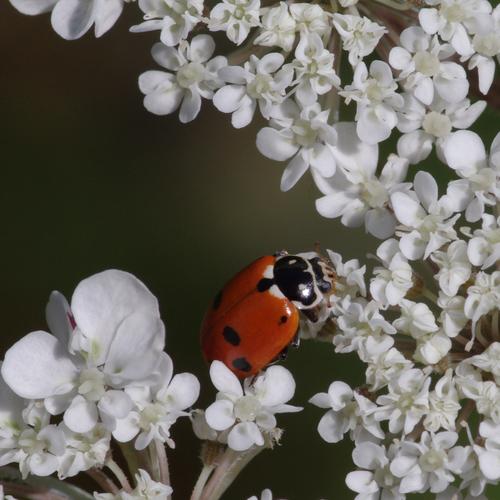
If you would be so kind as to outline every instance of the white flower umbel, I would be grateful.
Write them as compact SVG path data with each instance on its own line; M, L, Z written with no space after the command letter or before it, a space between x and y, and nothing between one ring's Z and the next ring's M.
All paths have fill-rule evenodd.
M331 147L337 143L337 134L334 128L328 124L329 111L323 111L318 103L302 108L289 98L280 107L273 110L271 125L274 126L261 129L257 135L257 147L264 156L277 161L285 161L291 159L284 171L281 181L281 190L286 191L293 187L309 168L320 173L321 177L331 177L335 172L335 162Z
M221 361L213 361L210 368L210 376L213 384L218 390L216 401L206 409L206 420L210 427L218 431L227 431L227 444L234 451L245 451L255 445L264 446L266 436L271 437L276 427L275 413L300 412L302 408L284 404L292 398L295 391L295 382L290 372L281 366L272 366L253 380L245 378L244 389L236 376Z
M129 385L145 383L160 363L165 336L163 323L160 319L157 300L145 286L135 277L122 271L108 270L81 281L73 295L70 310L63 296L56 292L52 294L47 310L47 318L54 335L41 331L32 332L17 342L7 351L2 368L2 376L11 389L20 396L29 399L42 399L48 411L55 416L64 412L64 422L73 432L84 433L91 431L100 419L109 430L113 430L117 419L126 417L132 409L133 402L123 389Z
M328 393L319 393L315 395L310 399L310 403L321 408L329 409L323 416L318 425L318 431L320 435L326 442L333 443L340 442L343 438L345 433L350 432L353 439L366 440L370 435L369 439L383 439L384 435L379 423L375 419L373 415L376 405L364 396L352 390L346 383L339 381L335 381L329 386Z
M174 112L180 107L179 118L181 122L186 123L192 121L200 111L202 98L211 99L215 90L221 87L223 83L218 76L219 69L227 65L227 60L224 56L211 57L215 49L215 43L210 35L197 35L189 42L181 41L178 48L168 47L159 42L152 47L152 55L157 64L173 72L153 70L141 74L139 78L139 87L142 93L145 94L144 105L149 112L159 115L166 115Z
M403 94L404 104L398 111L398 128L403 134L398 140L397 149L399 155L409 159L410 163L415 164L426 159L432 151L433 144L441 145L443 140L455 129L465 129L470 127L477 119L486 107L486 101L476 101L472 105L468 98L456 103L448 103L436 96L430 106L426 106L417 99L409 92Z
M438 187L434 178L428 172L420 171L416 174L414 181L414 193L395 192L391 197L391 203L396 217L402 225L397 233L400 237L400 250L406 258L413 260L425 258L448 242L456 238L456 233L454 225L460 214L453 215L454 211L451 206L449 197L438 198Z
M217 91L213 98L213 103L219 111L226 113L232 113L231 119L232 125L236 128L241 128L247 126L253 118L258 103L262 116L269 118L274 105L279 104L285 99L286 89L291 83L293 78L293 70L290 66L281 68L285 60L282 54L274 52L266 55L260 59L254 55L242 66L228 66L220 69L218 75L220 79L228 83Z
M51 21L53 29L62 37L68 40L78 39L82 36L95 24L95 36L100 37L110 29L115 23L121 14L124 6L124 0L40 0L36 1L30 0L10 0L10 3L23 14L32 15L38 15L52 10Z
M127 442L136 437L135 446L136 450L143 450L154 440L166 443L173 448L175 444L170 435L170 428L180 416L190 416L186 410L191 407L198 398L200 390L200 385L196 377L189 373L184 373L173 375L173 364L171 359L166 353L162 353L161 362L157 372L154 376L155 382L145 389L140 386L130 387L126 390L135 404L135 408L125 418L118 421L113 435L119 442Z
M260 0L224 0L218 3L212 8L208 22L208 28L212 31L225 31L228 38L238 46L247 38L251 28L255 27L260 25L259 11L260 7Z
M168 46L174 46L180 43L181 40L185 40L196 25L202 20L203 6L203 0L139 0L138 4L140 8L144 13L144 22L131 28L131 32L141 32L157 30L161 30L160 39L162 43Z
M469 85L464 68L457 63L444 60L454 54L452 46L440 44L437 36L432 37L428 35L419 27L409 27L402 32L400 38L401 45L392 49L389 56L389 62L393 68L400 71L399 78L403 83L405 89L411 91L416 98L426 105L430 105L434 99L435 91L445 102L456 103L462 101L467 95Z
M377 60L370 63L369 72L364 62L357 64L354 72L353 83L345 87L340 93L346 100L347 105L351 99L357 102L356 123L356 131L361 140L370 144L374 144L383 141L389 137L393 128L397 125L398 121L396 110L402 107L404 101L400 94L396 93L398 86L393 77L390 66L385 62Z
M330 91L333 87L339 87L340 83L340 79L337 75L334 69L334 55L328 50L324 46L320 36L316 32L302 35L295 51L295 58L292 62L289 67L295 71L295 93L297 100L302 106L306 106L314 104L319 96L323 95Z
M365 17L338 13L333 15L333 23L343 42L343 49L349 53L349 62L353 67L366 56L372 53L381 38L386 32L386 28L376 23Z
M402 182L406 176L408 161L394 155L390 156L378 176L376 172L378 161L378 144L371 145L360 141L356 133L356 127L354 123L348 122L340 122L334 126L337 136L336 146L332 150L332 154L338 167L334 176L326 177L318 171L314 171L314 179L317 186L324 195L316 201L316 207L319 213L325 217L332 218L340 217L342 223L348 227L357 227L364 224L367 231L377 237L383 239L393 235L397 223L392 210L388 209L391 194L398 191L405 191L409 190L409 184Z

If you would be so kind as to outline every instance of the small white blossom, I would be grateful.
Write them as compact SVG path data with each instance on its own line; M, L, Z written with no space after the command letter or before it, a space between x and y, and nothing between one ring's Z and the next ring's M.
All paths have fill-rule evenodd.
M207 408L205 414L208 425L218 431L229 431L227 435L227 443L230 448L237 451L244 451L255 445L260 446L265 444L264 435L270 435L276 426L275 413L297 412L303 408L284 404L292 398L295 391L295 382L290 372L281 366L272 366L250 383L250 379L246 379L244 389L236 376L221 361L213 361L210 368L210 376L213 384L219 391L215 402Z
M179 44L181 40L185 40L196 25L202 20L203 6L203 0L139 0L138 4L140 8L144 13L144 22L131 28L131 32L142 32L156 30L161 30L160 38L161 42L167 46L175 46Z
M438 198L438 190L437 183L431 175L424 171L419 171L416 175L414 181L415 194L418 201L408 194L401 192L394 193L391 197L391 202L396 217L405 227L408 231L400 232L400 248L403 255L409 259L414 260L427 257L446 243L456 238L456 233L453 227L459 215L453 216L453 211L450 207L449 197Z
M370 291L373 297L384 306L389 305L397 305L405 297L407 293L414 285L413 276L413 271L406 258L400 251L398 242L394 238L390 238L381 244L377 250L377 257L383 262L383 267L375 267L373 271L373 277L370 283Z
M410 335L414 338L417 339L429 333L436 332L438 329L433 313L427 305L423 303L416 303L406 299L402 299L399 303L402 315L393 322L393 326L399 331Z
M257 136L257 148L264 156L277 161L285 161L291 159L284 171L281 181L281 190L286 191L292 188L309 168L316 170L324 177L331 177L335 172L335 161L331 148L337 141L337 134L334 128L328 124L329 111L323 111L318 103L301 109L293 100L287 99L281 107L280 111L273 114L272 127L266 127L260 130Z
M491 146L489 159L482 140L476 133L466 130L461 130L451 134L444 140L441 148L443 157L448 166L454 170L461 178L448 184L447 194L454 210L459 211L465 210L466 221L477 222L482 216L486 207L494 206L500 197L500 132L495 138Z
M391 472L397 477L401 478L400 492L404 494L412 492L423 492L429 489L433 493L443 492L455 479L454 472L459 470L465 458L464 453L454 453L453 448L458 438L457 433L446 431L435 434L425 431L422 435L419 442L403 441L397 454L390 466Z
M492 373L497 383L500 383L500 342L493 342L485 351L480 354L471 357L468 361L470 363L483 371L487 372Z
M253 44L271 47L277 46L281 48L286 52L291 51L296 37L296 22L290 13L289 6L286 2L280 1L279 6L261 9L262 14L261 21L260 33L255 40Z
M475 229L468 243L467 250L467 255L471 263L475 266L480 266L483 270L488 268L495 264L500 258L500 217L496 218L490 214L483 214L482 219L482 225L481 229Z
M445 333L450 337L456 337L465 326L469 320L465 315L464 310L465 298L459 295L454 297L450 297L442 292L440 292L437 303L441 310L439 320Z
M253 118L257 103L263 116L269 118L273 106L282 102L285 98L286 89L290 84L293 78L293 70L289 67L281 68L285 59L280 53L268 53L261 60L252 54L243 67L237 66L228 66L220 69L218 74L219 78L229 83L218 90L213 97L213 102L219 111L232 114L232 125L236 128L241 128L247 126Z
M428 35L419 27L414 26L405 29L400 36L401 46L392 48L389 57L389 62L392 67L400 71L399 78L403 81L405 89L412 92L414 96L426 105L430 105L434 99L435 91L446 102L454 103L462 101L467 95L469 85L464 68L456 63L442 60L452 55L453 49L449 46L440 44L437 36L432 37Z
M341 38L343 43L343 49L349 52L349 62L353 67L366 56L372 53L382 36L387 32L386 28L364 17L354 15L342 14L333 14L333 23Z
M208 27L211 31L225 31L228 38L238 46L247 38L251 28L259 26L260 22L259 18L260 0L224 0L211 9Z
M337 136L337 145L331 150L338 166L334 175L326 178L318 171L314 176L315 183L324 196L316 200L316 207L319 213L325 217L332 218L340 217L342 223L348 227L358 227L364 223L366 230L378 238L385 239L393 234L397 223L393 213L388 207L391 194L398 191L404 191L409 189L409 184L402 182L406 176L408 161L391 154L378 177L376 173L378 160L378 145L371 145L360 141L356 133L354 122L340 122L335 125Z
M329 385L328 393L318 393L310 399L310 403L321 408L330 409L323 416L318 425L318 431L320 435L326 442L335 443L343 439L344 434L350 431L354 439L371 437L370 439L378 438L382 439L384 434L380 427L379 423L373 418L373 411L377 406L368 399L350 388L346 383L340 381L336 381Z
M300 35L311 33L315 33L324 39L331 31L331 23L330 16L319 4L301 3L291 3L289 6L290 12L296 23L296 28Z
M148 71L139 76L139 87L142 93L145 94L144 105L149 112L159 115L164 115L172 113L180 107L179 118L183 124L193 120L199 113L201 106L201 98L212 99L215 90L223 85L217 74L219 69L227 65L226 57L220 56L210 59L215 49L215 43L210 35L197 35L190 42L182 41L177 49L158 43L153 46L152 55L155 61L161 66L173 72L166 72L154 70Z
M379 406L374 416L378 421L389 420L389 431L392 433L398 433L402 431L406 434L412 431L421 418L427 414L429 407L429 387L431 380L428 374L417 368L413 368L404 371L390 381L388 387L389 393L379 396L376 401Z
M467 245L465 241L461 240L457 240L450 243L446 252L441 251L437 251L432 254L431 258L439 267L439 272L434 276L439 282L440 289L448 296L453 296L457 294L459 287L465 283L469 278L471 274L471 266L467 254Z
M347 105L351 99L357 101L356 123L356 131L361 140L370 144L378 143L388 138L392 130L398 124L398 118L396 112L403 104L403 99L401 95L396 93L398 85L394 80L390 66L385 62L377 60L370 64L369 71L363 62L359 63L355 69L352 84L345 87L340 93L346 100Z
M357 444L352 454L354 463L363 470L359 470L348 473L346 479L346 483L349 489L359 494L355 497L355 500L375 499L382 498L385 500L404 500L405 495L399 492L400 480L390 470L390 463L397 451L398 447L396 444L391 444L387 450L383 445L379 445L371 442L363 442Z
M334 55L328 50L324 46L320 36L316 32L302 35L295 51L295 58L289 67L294 69L295 73L295 83L298 83L295 89L295 93L297 100L302 106L306 106L314 104L319 96L325 94L333 88L340 86L340 79L335 72L333 67L334 63Z

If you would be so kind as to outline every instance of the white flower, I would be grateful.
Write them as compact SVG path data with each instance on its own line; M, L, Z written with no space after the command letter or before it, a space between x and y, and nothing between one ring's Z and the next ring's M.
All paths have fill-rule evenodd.
M342 39L343 45L343 49L349 52L349 62L353 67L366 56L372 53L382 36L387 32L386 28L372 21L365 17L337 13L333 15L333 23L335 27Z
M357 444L353 451L352 456L354 463L363 470L359 470L348 473L346 477L346 483L349 489L359 494L355 497L355 500L375 500L379 498L390 500L404 500L405 496L399 492L400 481L390 470L390 462L393 458L399 447L395 444L390 445L387 451L384 446L369 442L363 442Z
M61 459L58 471L59 478L63 479L77 475L79 472L87 470L95 466L101 466L103 465L110 447L110 443L111 433L101 424L97 424L90 432L82 434L75 433L68 428L62 423L61 428L65 435L66 445L65 453Z
M292 188L308 169L317 170L323 177L331 177L335 172L335 161L331 149L337 142L337 134L334 128L328 124L329 111L323 111L317 103L302 109L289 98L281 105L281 109L273 114L272 127L266 127L260 130L257 136L257 147L264 156L277 161L285 161L291 159L284 171L281 181L281 190L286 191Z
M291 3L289 6L290 12L296 23L296 28L299 32L301 36L310 33L315 33L324 39L331 31L331 25L330 16L319 4L301 3Z
M429 376L422 370L416 368L412 368L402 372L390 381L388 387L389 393L379 396L376 401L379 406L374 416L378 421L389 420L389 431L392 433L398 433L402 431L406 434L410 433L414 428L421 418L427 414L429 407L429 387L431 380Z
M401 47L394 47L389 54L389 62L393 68L401 71L399 77L403 81L405 89L411 91L415 97L425 104L430 105L434 98L435 91L446 102L454 103L462 101L467 95L469 85L464 68L456 63L442 60L447 58L453 53L453 49L447 45L440 45L437 36L432 37L428 35L419 27L414 26L406 29L401 33L400 38Z
M341 122L336 124L334 128L337 134L337 145L331 150L338 167L334 175L327 178L318 171L314 177L317 186L324 195L316 201L316 207L319 213L325 217L332 218L341 217L341 222L348 227L358 227L364 223L367 231L379 238L384 239L392 235L396 226L396 220L393 214L388 208L391 193L401 190L407 190L409 185L402 182L406 176L408 164L406 160L393 155L389 157L379 176L376 175L378 160L378 145L371 145L360 141L356 133L354 123L346 122Z
M208 27L211 31L225 31L228 38L238 46L247 38L251 28L255 27L260 25L259 14L260 4L260 0L224 0L211 9Z
M499 308L500 300L500 271L494 271L491 275L481 271L476 276L474 285L467 287L467 296L465 301L464 310L466 317L472 320L472 331L475 332L475 328L477 323L481 317L487 314L491 311Z
M165 500L169 498L173 491L173 489L168 485L154 481L146 471L140 468L135 476L137 486L132 492L120 491L117 495L106 493L94 493L94 498L97 500Z
M140 32L156 30L161 30L160 39L162 43L168 46L176 46L181 40L185 40L194 27L201 21L203 10L203 0L139 0L138 4L140 8L144 13L144 22L131 28L131 32Z
M36 1L30 0L10 0L10 3L23 14L32 15L37 15L52 10L51 21L53 29L62 37L68 40L78 39L82 36L95 24L95 36L100 37L112 27L120 16L123 9L124 0L40 0Z
M486 33L478 33L474 35L472 42L473 48L476 53L469 59L468 69L478 68L479 89L483 94L487 94L494 80L495 70L495 56L498 60L500 56L500 5L497 5L493 11L492 16L492 21L490 30Z
M282 102L285 98L286 90L293 78L293 71L291 67L284 67L280 70L284 60L283 54L275 53L266 54L261 60L252 54L243 67L237 66L227 66L219 70L219 78L229 83L218 90L213 97L213 102L219 111L232 114L232 125L236 128L241 128L247 126L253 118L257 103L263 116L269 118L273 106Z
M467 99L454 103L448 103L436 95L430 105L426 106L417 99L410 92L403 94L404 104L398 111L398 129L404 134L398 139L397 150L399 155L409 159L410 163L415 164L426 159L432 150L432 145L436 142L439 146L445 138L455 129L467 129L475 122L486 106L486 101L477 101L473 104Z
M497 383L500 383L500 342L493 342L484 352L478 355L472 356L468 361L473 365L484 371L492 373Z
M468 34L483 33L488 32L492 25L490 13L492 8L490 3L486 0L440 0L437 8L424 8L419 10L419 20L422 27L427 33L433 35L438 33L443 40L451 43L456 52L463 56L471 55L474 51L471 44ZM432 4L438 2L427 2Z
M375 267L373 271L373 277L370 283L370 291L373 297L384 306L389 305L397 305L405 297L407 293L413 286L413 271L407 260L399 249L399 244L397 240L390 238L381 244L377 250L377 256L382 262L384 267Z
M344 263L340 254L327 250L328 257L333 265L336 274L335 289L335 293L330 298L331 301L337 302L346 297L355 298L359 295L366 296L366 285L364 275L366 271L366 265L361 266L358 259L353 259L349 260Z
M5 381L16 394L27 399L43 399L47 410L54 415L64 413L64 422L73 432L84 433L92 430L100 418L109 430L113 430L116 420L125 417L132 408L132 399L122 390L132 383L139 384L152 374L160 362L164 341L164 326L159 316L157 300L145 286L135 277L122 271L108 270L81 281L73 294L70 313L64 297L56 292L52 294L47 310L48 322L53 329L55 336L43 331L32 332L17 342L7 351L2 368L2 375Z
M366 383L368 384L370 391L374 392L386 386L390 380L397 376L403 371L413 367L413 363L404 357L403 354L393 347L393 341L391 337L387 336L381 342L369 337L359 348L358 352L360 359L368 365L365 373Z
M145 392L142 386L127 388L127 392L137 407L123 419L117 421L113 435L119 442L128 442L136 436L135 449L141 450L147 447L151 441L156 440L167 443L172 448L176 445L170 436L170 428L180 416L190 416L185 410L191 407L198 398L200 390L200 385L196 377L189 373L181 373L173 376L173 364L171 359L166 353L162 353L161 363L155 376L156 382L150 385Z
M402 478L399 491L404 494L412 492L423 492L429 489L433 493L443 492L455 479L454 473L462 464L463 453L451 453L458 438L457 433L445 431L435 434L424 431L419 442L403 441L396 456L390 465L391 472L397 477Z
M431 175L424 171L419 171L416 175L414 181L415 194L418 201L408 194L401 192L394 193L391 197L391 203L396 217L410 232L397 232L401 236L400 247L402 254L409 259L414 260L422 258L426 259L429 255L443 246L447 242L456 238L456 233L453 227L459 215L453 215L448 196L438 199L438 190L437 183Z
M414 359L419 362L429 365L435 365L448 354L452 347L452 343L450 339L443 331L440 330L436 332L423 335L417 339L417 344L414 355Z
M340 93L346 100L347 105L351 99L357 101L356 126L357 134L361 140L370 144L378 143L388 138L392 130L397 125L398 119L395 110L403 106L403 98L396 91L398 86L393 77L391 69L388 64L382 61L376 60L371 63L368 71L366 65L362 62L357 65L354 72L353 83L345 87Z
M286 2L281 1L278 6L269 8L262 8L261 26L259 32L260 33L255 40L253 44L272 47L276 46L281 48L286 52L291 51L296 37L296 22L290 13L289 6Z
M455 430L455 423L461 408L452 369L448 369L445 374L436 384L434 390L429 393L429 410L423 422L425 429L429 431L436 432L441 428L448 430Z
M334 55L328 50L324 46L320 36L316 33L309 33L301 36L295 52L295 58L289 66L295 70L295 83L298 83L295 89L296 99L302 106L306 106L314 104L319 95L324 95L334 87L340 86L340 79L337 75L333 67L334 63Z
M299 412L302 408L284 404L292 398L295 391L295 382L290 372L281 366L272 366L252 381L246 378L243 390L240 381L221 361L213 361L210 368L210 376L213 384L219 391L215 402L206 409L205 415L208 425L218 431L229 430L227 437L228 446L232 449L238 451L244 451L255 445L262 447L265 443L264 435L269 435L276 427L275 413Z
M406 299L402 299L398 304L401 310L401 316L393 322L393 326L399 331L410 335L414 338L417 339L429 333L436 332L438 329L433 313L425 303L416 303Z
M500 132L495 138L491 146L489 158L486 154L485 148L481 139L476 133L466 130L460 130L449 135L443 142L441 148L444 159L448 166L454 170L462 179L450 182L448 186L447 194L454 210L459 211L465 210L466 221L475 222L481 218L486 207L495 205L500 197Z
M380 427L379 423L373 418L373 411L377 406L368 399L360 394L352 390L346 383L340 381L336 381L329 385L328 393L319 393L313 396L309 401L312 404L321 408L330 409L323 416L318 425L318 431L320 435L326 442L333 443L341 441L345 433L351 431L353 438L366 437L366 432L373 438L383 438L384 434Z
M227 65L226 57L220 56L210 59L215 49L215 43L210 35L197 35L189 42L181 41L178 48L168 47L160 43L155 44L152 49L152 55L157 64L175 73L152 70L141 74L139 78L139 87L142 93L145 94L144 105L149 112L159 115L164 115L172 113L180 106L179 119L183 124L193 120L199 113L201 106L201 98L211 99L215 90L224 84L217 76L218 69Z
M500 217L496 218L490 214L483 214L482 219L482 225L481 229L475 229L468 243L467 250L467 255L471 263L475 266L480 266L483 270L495 264L500 258Z
M500 390L496 383L490 380L483 382L479 374L479 379L467 377L467 380L459 386L461 391L465 397L474 401L478 413L490 419L496 423L500 423ZM459 382L463 382L463 379Z
M448 296L453 296L457 294L459 287L467 281L471 274L471 266L467 254L467 243L461 239L450 243L446 252L438 251L431 255L431 259L439 266L439 271L434 277L438 279L441 290Z
M444 332L450 337L456 337L465 326L469 319L465 315L464 310L465 298L459 295L454 297L450 297L442 292L440 292L437 303L441 310L441 313L439 319Z
M376 301L370 301L360 298L351 301L347 296L338 306L339 314L337 319L338 331L335 335L333 340L336 352L346 353L359 349L370 337L376 341L381 342L385 340L388 334L393 336L397 330L380 314L379 305Z

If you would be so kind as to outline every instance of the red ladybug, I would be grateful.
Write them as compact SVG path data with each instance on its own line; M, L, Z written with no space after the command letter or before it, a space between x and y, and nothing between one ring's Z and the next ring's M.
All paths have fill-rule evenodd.
M313 252L293 255L282 252L271 256L266 256L259 258L232 278L216 296L211 307L206 313L201 329L202 350L207 361L219 360L225 363L238 377L243 378L257 373L271 362L280 357L297 335L299 323L299 310L314 319L314 312L326 295L332 293L334 288L334 272L319 255Z

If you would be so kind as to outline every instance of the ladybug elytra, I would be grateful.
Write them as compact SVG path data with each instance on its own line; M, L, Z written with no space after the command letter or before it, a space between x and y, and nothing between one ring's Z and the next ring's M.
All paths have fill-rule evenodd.
M297 335L299 324L299 310L313 320L315 311L327 295L332 294L334 287L334 274L332 268L315 252L290 255L285 252L281 252L272 256L265 256L256 260L231 279L216 296L203 321L201 332L202 353L207 361L220 360L241 379L257 373L282 354Z

